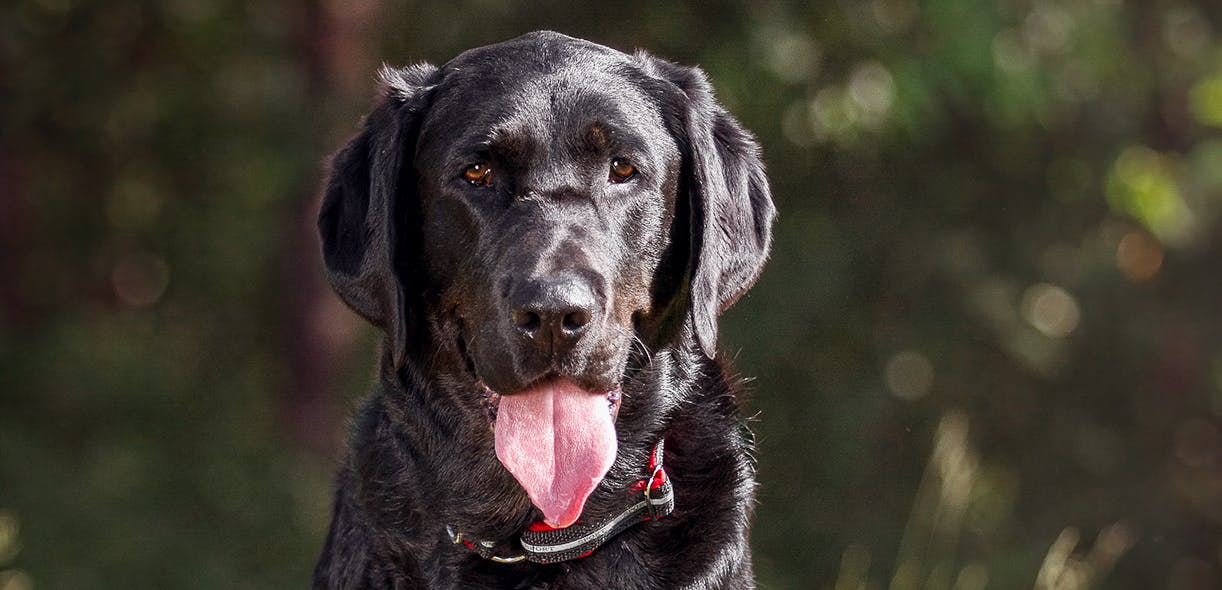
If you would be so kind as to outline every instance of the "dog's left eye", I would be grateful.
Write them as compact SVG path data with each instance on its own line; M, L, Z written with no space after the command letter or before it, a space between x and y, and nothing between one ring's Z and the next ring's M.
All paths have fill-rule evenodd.
M611 182L618 183L626 181L636 174L637 170L632 163L624 159L617 158L611 161L609 179Z
M480 186L490 186L493 178L491 168L488 164L482 163L478 163L470 166L464 171L463 176L466 181L473 185Z

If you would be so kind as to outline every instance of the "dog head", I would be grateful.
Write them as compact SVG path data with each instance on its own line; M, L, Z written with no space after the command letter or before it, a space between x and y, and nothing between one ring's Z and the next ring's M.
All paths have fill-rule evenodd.
M774 211L756 142L716 103L703 73L643 54L631 55L554 33L537 33L463 53L440 69L426 64L383 71L385 99L365 120L363 131L333 158L319 223L329 281L349 306L386 332L387 356L394 365L426 361L459 367L493 412L497 455L553 524L567 525L615 458L614 418L624 380L654 350L693 341L706 356L715 356L717 317L753 283L767 255Z

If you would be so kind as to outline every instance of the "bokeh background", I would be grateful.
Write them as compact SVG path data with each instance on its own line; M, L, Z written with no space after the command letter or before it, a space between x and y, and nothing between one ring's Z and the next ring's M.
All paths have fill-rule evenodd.
M0 4L0 588L288 588L305 586L327 524L330 483L348 414L371 383L375 334L341 306L322 283L312 225L322 161L349 136L375 98L374 71L380 63L443 62L464 49L547 27L627 50L638 47L706 69L725 105L760 136L780 213L773 259L754 291L725 316L723 346L749 384L761 484L752 541L761 587L777 589L1222 588L1222 3L1209 0L849 0L815 3L733 0L683 4L628 0L598 4L464 0L442 3L249 0L20 0Z

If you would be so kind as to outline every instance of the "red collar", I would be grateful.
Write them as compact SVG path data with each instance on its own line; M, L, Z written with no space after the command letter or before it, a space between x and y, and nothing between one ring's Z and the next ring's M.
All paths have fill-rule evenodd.
M587 556L610 539L636 524L661 518L674 511L674 496L673 487L663 465L664 439L660 439L650 454L646 477L633 483L629 488L625 507L602 521L589 523L579 520L571 526L561 529L552 528L541 521L533 523L520 536L521 552L507 556L497 555L494 541L471 541L448 525L445 532L454 544L463 544L486 559L500 563L514 563L525 561L543 564L556 563Z

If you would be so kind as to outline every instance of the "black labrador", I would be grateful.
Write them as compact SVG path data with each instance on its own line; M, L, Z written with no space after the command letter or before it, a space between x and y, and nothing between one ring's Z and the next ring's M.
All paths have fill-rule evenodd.
M638 52L632 55L555 33L540 32L463 53L440 68L425 64L383 71L384 96L355 138L333 157L319 221L326 269L334 288L349 306L385 332L377 387L354 421L348 457L338 476L333 522L314 575L315 588L743 589L754 585L747 541L754 487L751 443L726 366L716 360L716 318L753 284L768 254L774 209L757 142L716 101L703 73Z

